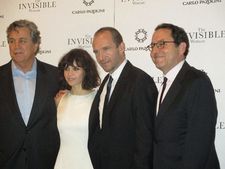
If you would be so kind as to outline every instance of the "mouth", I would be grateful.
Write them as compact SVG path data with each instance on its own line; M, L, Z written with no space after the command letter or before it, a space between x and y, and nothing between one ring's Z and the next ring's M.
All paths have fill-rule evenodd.
M15 56L20 55L24 54L22 53L24 52L14 52L14 54Z
M72 78L67 78L67 81L74 81L76 79Z
M165 56L159 55L157 55L152 58L156 59L161 59Z
M105 66L110 63L107 61L103 61L105 62L101 62L102 67L103 66Z

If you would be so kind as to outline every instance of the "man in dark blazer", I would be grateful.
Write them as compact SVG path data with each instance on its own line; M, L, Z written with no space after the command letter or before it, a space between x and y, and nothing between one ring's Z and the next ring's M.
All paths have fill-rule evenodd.
M185 60L189 50L189 41L186 32L181 28L172 24L165 23L157 26L152 37L152 42L149 46L152 59L157 68L161 70L167 81L165 82L166 86L164 92L160 89L159 94L163 93L161 103L158 96L157 107L157 112L155 122L154 147L154 169L219 169L220 167L214 143L215 137L215 129L217 118L217 107L213 87L208 77L205 73L190 66Z
M26 20L19 20L11 23L7 30L7 35L10 52L12 60L8 63L0 67L0 135L0 169L53 169L59 146L59 136L56 124L56 107L54 101L54 96L58 89L58 73L57 68L37 60L35 57L39 49L40 39L40 33L34 23Z
M109 73L104 79L97 93L92 105L89 120L89 133L88 148L94 169L148 169L152 168L153 142L153 125L154 115L157 93L156 87L151 77L141 70L133 66L130 62L125 59L125 46L121 35L115 28L109 27L105 27L100 29L95 33L93 41L93 50L96 56L97 61L104 70ZM105 94L109 76L113 78L109 102L104 107Z

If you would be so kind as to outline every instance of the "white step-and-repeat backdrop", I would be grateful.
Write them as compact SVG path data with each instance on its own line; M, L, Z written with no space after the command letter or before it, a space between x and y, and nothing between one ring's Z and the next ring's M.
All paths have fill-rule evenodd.
M206 72L211 79L214 86L218 107L218 119L216 129L216 147L220 161L221 169L225 169L225 92L225 29L225 0L128 0L0 0L0 65L7 63L10 59L6 36L6 29L11 22L20 19L26 19L34 21L38 25L42 38L41 49L37 57L41 60L57 66L60 58L71 49L79 47L83 48L89 51L94 58L92 47L92 38L95 31L99 28L105 26L112 26L117 28L123 36L126 46L126 56L133 64L139 67L151 75L158 87L162 80L162 73L156 69L151 60L149 53L145 47L151 42L151 38L154 28L159 24L163 22L169 22L182 27L187 31L191 44L190 51L187 60L190 64L201 70ZM99 68L102 77L106 74Z

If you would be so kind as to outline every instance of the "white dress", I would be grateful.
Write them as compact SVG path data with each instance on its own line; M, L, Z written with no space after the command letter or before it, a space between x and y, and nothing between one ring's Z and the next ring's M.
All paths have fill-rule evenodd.
M95 95L97 91L94 91L86 95L73 95L69 92L63 96L58 105L57 112L57 125L59 130L61 143L60 142L60 147L55 166L55 169L93 169L90 158L88 152L87 144L88 136L88 121L90 109Z

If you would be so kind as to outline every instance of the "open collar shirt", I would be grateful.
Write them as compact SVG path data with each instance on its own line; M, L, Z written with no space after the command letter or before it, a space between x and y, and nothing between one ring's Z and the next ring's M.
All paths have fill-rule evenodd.
M35 92L36 81L37 71L37 63L36 58L33 64L31 70L25 73L19 69L17 67L13 61L12 60L11 68L12 66L12 71L14 86L16 94L17 102L18 103L22 118L27 126L30 115L33 103Z

